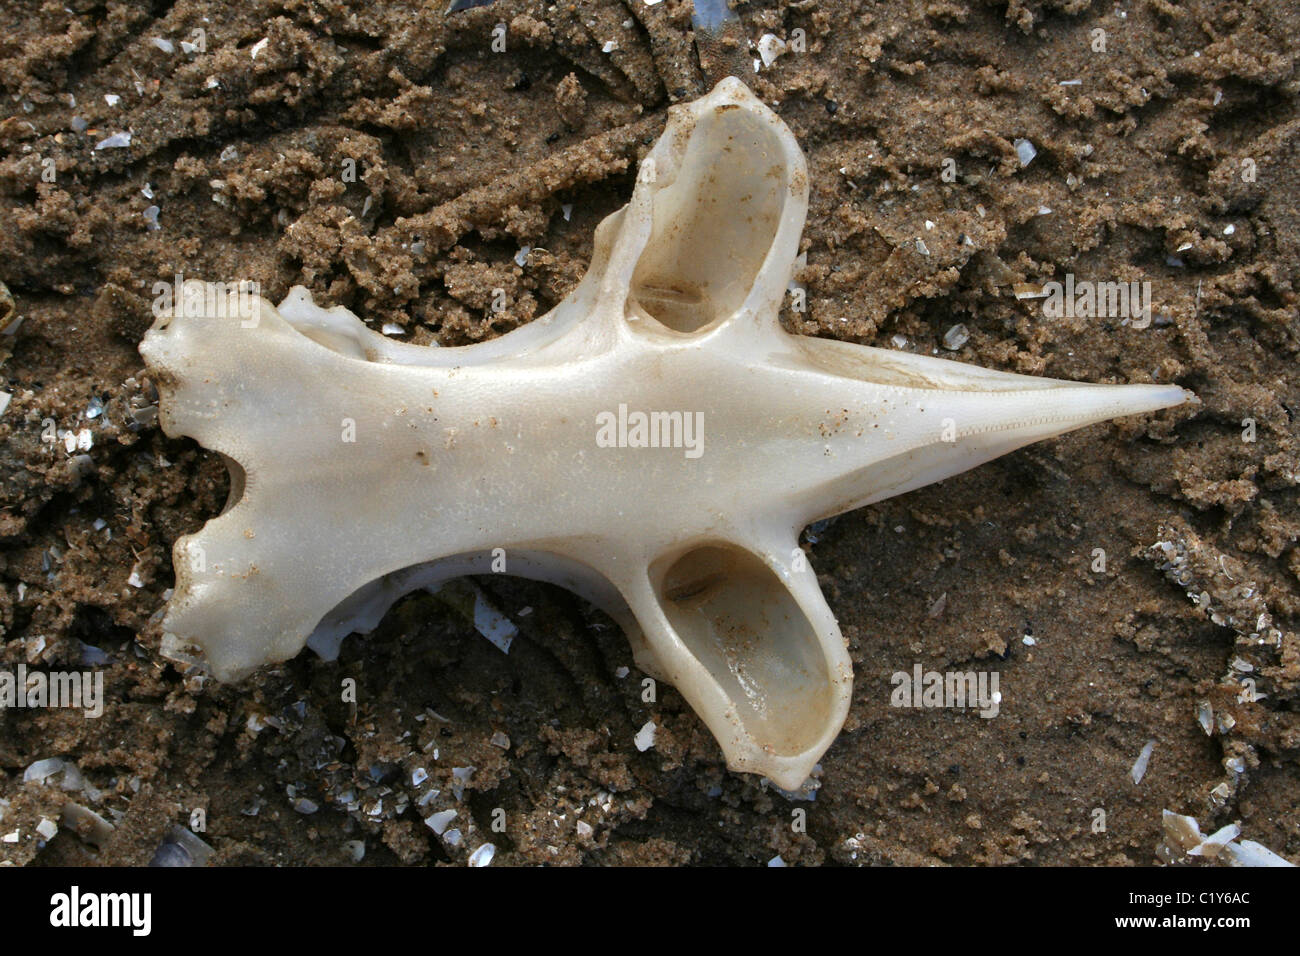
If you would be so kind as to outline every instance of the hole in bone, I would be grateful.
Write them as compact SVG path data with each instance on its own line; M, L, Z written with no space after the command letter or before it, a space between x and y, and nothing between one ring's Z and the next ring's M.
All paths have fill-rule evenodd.
M246 482L246 471L240 463L227 455L221 454L220 456L228 471L230 487L227 499L220 514L224 514L232 509L244 497Z
M435 594L448 582L477 575L538 581L564 588L609 616L627 632L634 628L634 620L621 594L602 574L584 563L555 553L526 550L511 550L508 573L495 569L496 554L489 552L465 553L405 567L377 577L360 587L326 614L317 624L307 643L327 660L336 659L342 641L352 632L369 633L378 625L393 604L406 594L423 589ZM486 638L500 627L513 630L514 625L494 608L479 608L476 603L473 610L474 625Z
M833 704L833 688L816 630L781 579L755 554L725 542L694 547L679 556L660 559L650 569L663 611L681 641L721 687L733 703L746 730L759 743L781 755L802 753L815 743L823 732Z
M628 305L630 311L647 314L668 328L681 333L696 332L735 312L743 303L775 239L789 192L778 139L770 128L744 110L731 109L702 116L692 132L676 176L652 196L652 231L634 272Z

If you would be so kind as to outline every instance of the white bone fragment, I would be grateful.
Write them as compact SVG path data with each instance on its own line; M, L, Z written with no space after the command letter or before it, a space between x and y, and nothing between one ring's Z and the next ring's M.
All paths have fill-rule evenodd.
M261 299L252 317L231 296L200 312L159 316L140 347L161 395L159 419L167 434L190 436L225 457L233 481L226 511L174 545L176 585L164 622L164 646L184 654L197 647L214 676L229 682L311 645L328 658L349 632L370 630L400 595L469 573L490 573L501 556L509 573L561 584L605 608L626 632L640 670L677 688L716 737L732 769L762 774L791 791L802 785L845 721L853 676L846 645L797 538L807 524L952 476L1021 446L1110 418L1181 404L1188 394L1173 385L1091 385L1005 373L920 355L788 334L778 316L794 267L808 202L808 167L791 131L738 80L726 78L708 97L672 108L665 132L643 162L630 203L598 226L589 272L565 300L544 316L495 340L460 348L428 348L388 339L342 307L323 309L298 287L276 308Z

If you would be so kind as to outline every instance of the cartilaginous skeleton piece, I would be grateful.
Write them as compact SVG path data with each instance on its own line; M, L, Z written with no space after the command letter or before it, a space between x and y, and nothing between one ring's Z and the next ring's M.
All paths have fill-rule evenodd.
M140 349L162 393L160 420L168 435L186 435L225 457L233 479L227 510L175 544L176 587L164 622L170 649L193 644L218 679L235 680L311 645L330 658L349 632L370 630L399 595L463 574L489 572L494 549L503 549L507 572L565 585L609 611L626 631L639 668L675 686L714 733L732 769L764 774L785 789L797 788L839 732L849 705L852 673L843 639L797 536L808 523L946 478L1018 447L1105 419L1177 405L1188 393L1165 385L1100 386L1009 374L922 356L787 334L778 321L807 209L807 167L791 131L737 80L727 79L705 98L672 109L666 130L642 164L630 203L599 225L589 272L567 298L542 318L490 342L459 348L421 347L390 341L343 308L321 309L297 286L279 306L220 293L198 315L180 307L156 320Z

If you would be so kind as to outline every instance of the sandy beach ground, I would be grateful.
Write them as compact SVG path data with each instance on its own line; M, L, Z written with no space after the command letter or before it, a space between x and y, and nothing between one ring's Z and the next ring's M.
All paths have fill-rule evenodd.
M222 510L230 485L219 456L157 428L156 391L135 348L152 319L153 284L175 276L256 283L276 302L296 283L412 343L484 342L548 311L585 272L595 226L629 198L637 163L662 128L668 107L707 91L688 1L501 2L456 13L416 2L11 2L0 7L0 281L0 371L9 399L0 419L0 669L94 669L104 674L104 714L22 709L0 711L0 860L16 863L144 864L179 826L199 830L213 864L461 863L490 841L498 864L1153 864L1165 809L1198 817L1205 831L1240 820L1243 836L1300 862L1300 554L1297 283L1300 279L1300 11L1289 2L756 2L737 5L738 36L785 40L787 51L755 74L748 46L712 50L751 66L745 82L790 125L810 161L805 312L784 315L790 331L945 357L1007 371L1095 382L1177 382L1200 403L1089 428L839 519L808 537L808 555L849 642L857 679L848 724L824 758L815 800L794 800L725 767L713 737L671 688L646 703L626 640L613 622L561 589L498 576L473 582L520 630L507 656L476 632L465 588L403 599L369 638L350 638L334 664L307 653L232 687L184 673L160 656L160 613L173 582L171 544ZM1150 282L1151 321L1049 316L1027 291L1068 274L1093 282ZM1000 713L891 707L891 674L923 670L998 672ZM70 800L100 814L112 832L57 825ZM658 726L653 748L639 752L632 739L649 720ZM411 217L424 223L422 256L409 252ZM1131 770L1150 742L1146 772L1136 784Z

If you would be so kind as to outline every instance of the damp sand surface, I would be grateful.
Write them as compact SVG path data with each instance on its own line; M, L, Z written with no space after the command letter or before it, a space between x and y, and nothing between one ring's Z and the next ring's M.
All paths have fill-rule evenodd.
M612 622L560 589L495 576L474 583L520 630L506 656L475 631L469 590L405 598L368 639L350 638L336 664L304 654L232 688L184 674L160 657L159 611L172 584L171 544L221 511L230 486L220 457L157 429L154 388L136 351L159 283L175 276L256 283L276 302L296 283L415 343L465 344L495 337L548 311L584 273L596 224L630 196L636 163L663 127L667 107L712 85L692 36L690 4L501 2L445 17L436 3L214 3L63 5L26 0L0 10L0 209L0 276L14 299L0 351L9 404L0 419L0 666L104 672L105 714L18 710L0 713L0 832L0 860L63 864L148 862L171 828L203 810L212 865L347 863L461 864L485 841L496 845L494 864L746 864L1152 864L1164 809L1197 815L1205 832L1240 819L1245 837L1300 861L1299 666L1300 538L1296 287L1300 279L1300 14L1291 3L1008 3L741 3L738 36L785 38L791 49L747 82L793 129L810 161L805 311L785 314L791 331L954 358L996 369L1097 382L1175 382L1195 391L1201 404L1095 427L1021 451L943 483L839 518L808 541L809 557L849 642L857 676L847 727L825 756L816 800L802 803L725 769L713 738L671 687L646 700L625 639ZM1151 283L1152 321L1044 315L1041 300L1016 296L1070 272L1078 281ZM999 713L890 706L893 674L924 670L998 674ZM23 783L25 768L47 756L74 762L91 789L73 796L116 826L96 849L66 827L47 841L36 828L60 815L68 776ZM704 45L709 70L758 56L723 39ZM1251 639L1260 609L1285 636L1280 650ZM1147 772L1135 785L1130 769L1153 740ZM504 53L491 49L496 24L506 24ZM1247 675L1266 698L1242 700ZM633 742L653 722L653 747Z

